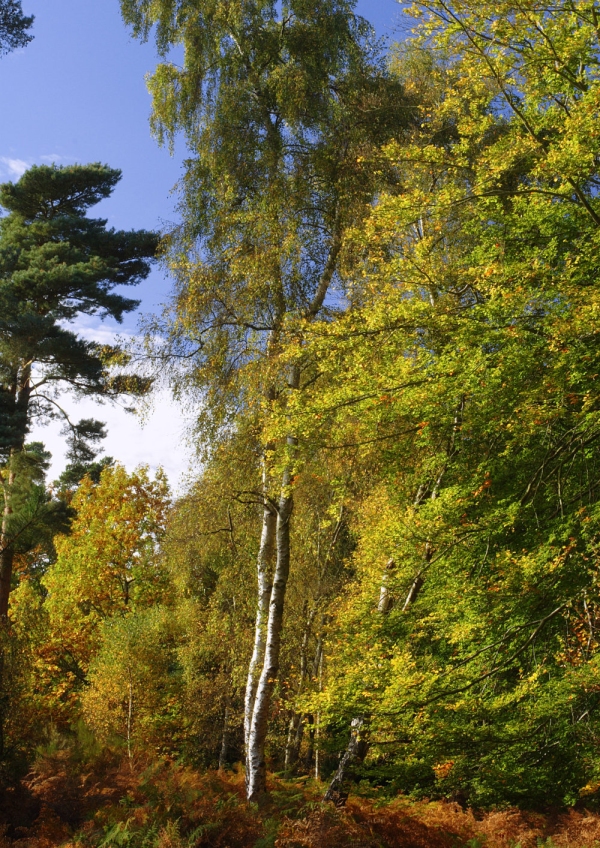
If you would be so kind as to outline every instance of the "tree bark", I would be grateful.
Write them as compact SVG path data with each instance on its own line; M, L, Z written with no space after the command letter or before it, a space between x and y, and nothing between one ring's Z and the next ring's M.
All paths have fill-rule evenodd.
M261 539L257 561L258 597L255 625L253 650L249 666L245 693L244 710L244 737L246 756L249 752L250 734L258 681L258 673L264 661L264 656L266 640L266 628L272 589L270 577L275 546L277 516L273 507L265 498L263 512ZM266 494L267 474L266 459L263 474L263 484Z
M279 669L279 660L285 596L288 582L290 565L290 519L293 507L293 496L289 489L291 480L289 470L286 470L276 523L276 539L277 559L269 606L269 612L263 665L256 691L247 749L247 772L246 779L248 801L259 801L266 792L266 773L265 750L269 710L273 691Z
M14 440L9 450L8 468L3 479L3 495L4 499L0 537L0 621L7 620L14 559L14 549L10 536L9 527L10 517L13 513L12 496L15 483L15 473L13 465L14 456L23 450L28 428L28 414L31 391L31 366L27 363L15 374L10 391L12 395L12 408L11 415L13 419L11 428L14 434Z
M0 553L0 621L8 618L9 601L12 579L14 556L14 551L10 543L6 542L3 533L2 543L3 547Z
M362 733L366 723L365 716L358 716L351 721L351 737L347 748L341 759L338 767L323 798L326 801L331 801L339 805L344 805L347 796L342 791L344 780L349 769L354 763L363 761L368 751L368 743Z
M127 749L130 768L132 768L132 750L131 739L133 715L133 689L131 669L128 669L128 701L127 724Z
M304 719L302 715L294 712L290 720L285 753L284 767L286 771L292 768L297 762L303 735ZM296 696L300 695L303 692L308 669L308 660L307 655L309 642L312 631L312 626L316 613L316 609L314 606L307 616L300 651L300 658L299 681Z
M246 793L248 801L260 801L266 793L266 773L265 750L270 704L278 672L285 598L290 568L290 521L293 508L292 465L296 454L298 439L291 434L287 436L288 462L282 476L281 493L277 510L275 531L276 553L276 564L269 602L266 635L263 649L263 640L260 634L265 613L262 589L266 597L268 583L262 583L260 569L262 561L259 555L259 599L255 637L255 645L249 670L245 709L246 759ZM317 317L322 307L335 271L342 244L343 227L339 210L336 214L327 258L314 297L302 316L310 322ZM300 385L300 367L293 365L288 384L290 391L298 390ZM262 668L256 687L254 687L255 672L260 664L261 651L263 656ZM266 515L263 519L263 536L261 540L261 550L266 536L265 526ZM285 306L283 299L279 318L284 316ZM265 512L268 505L265 498Z
M227 763L227 759L229 750L229 706L226 706L224 712L222 739L220 751L219 755L218 770L223 771Z
M14 556L14 551L9 532L9 522L13 511L12 504L12 491L15 480L14 470L9 470L3 486L4 500L0 540L0 622L5 622L8 617L9 598L11 587Z
M297 762L298 756L303 734L303 723L304 719L302 714L294 712L290 720L288 727L288 733L286 743L284 762L284 770L289 773Z
M314 716L311 714L306 714L306 722L309 728L308 739L308 743L306 753L303 759L304 767L308 773L311 770L315 754L315 729Z
M393 598L389 590L389 575L395 570L396 566L394 559L390 559L387 564L382 580L380 590L380 595L378 603L378 612L385 614L389 612L393 604Z
M11 588L14 557L14 548L10 537L9 526L10 518L13 512L12 499L12 493L15 481L15 473L10 464L15 451L11 451L9 462L9 468L3 483L3 508L0 538L0 622L6 622L8 617L9 597Z
M285 598L290 568L290 521L293 508L292 465L297 446L297 438L290 435L287 439L288 461L283 473L281 490L276 519L276 563L269 604L269 611L263 664L256 691L248 738L246 762L246 790L248 801L260 802L266 793L266 773L265 748L271 699L278 673ZM289 383L290 389L298 389L300 377L299 368L293 367Z
M323 632L321 633L318 640L313 667L313 678L317 679L318 683L318 691L322 693L323 669L323 659L324 655L323 646ZM314 725L314 735L312 740L314 748L315 776L316 781L320 779L320 749L319 745L320 729L320 712L317 712ZM327 617L323 615L323 626Z

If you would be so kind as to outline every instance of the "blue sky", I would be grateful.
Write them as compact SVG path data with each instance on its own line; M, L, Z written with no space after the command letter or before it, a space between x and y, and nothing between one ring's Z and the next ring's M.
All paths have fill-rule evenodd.
M23 0L24 13L35 15L32 44L0 59L0 182L17 179L25 168L35 163L104 162L123 171L123 177L112 197L95 208L93 213L107 217L110 225L122 229L140 228L159 229L175 218L175 198L170 192L178 178L185 151L181 146L172 156L151 137L148 124L150 102L143 77L157 64L153 44L142 44L133 40L121 21L118 0ZM187 422L171 403L161 398L145 426L118 409L80 405L73 417L97 417L108 422L107 452L131 467L145 461L152 467L163 464L174 484L186 467L189 450L180 440ZM402 13L396 0L358 0L357 11L372 22L380 35L392 35ZM143 312L154 312L169 293L169 281L157 270L136 292ZM56 474L63 468L63 451L56 426L34 432L33 436L47 442L56 459L51 473ZM115 331L114 326L100 327L96 321L82 324L85 334L105 337ZM136 316L127 317L122 329L131 334L136 332Z

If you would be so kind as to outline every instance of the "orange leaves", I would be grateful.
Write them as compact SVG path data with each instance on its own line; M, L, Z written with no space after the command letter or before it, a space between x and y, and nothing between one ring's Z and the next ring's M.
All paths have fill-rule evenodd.
M437 780L442 780L448 776L454 766L454 761L447 761L445 762L438 763L432 766L435 775Z
M477 497L490 488L491 484L491 480L489 474L489 472L485 472L485 477L484 481L477 489L472 492L472 496L475 498Z
M157 560L158 546L164 532L169 502L166 480L159 474L153 481L143 467L130 474L121 466L104 469L98 486L85 478L71 502L77 512L71 535L59 537L56 542L57 560L48 570L42 580L47 596L44 603L26 581L15 594L14 616L17 625L32 641L34 674L39 688L39 707L55 721L72 720L72 711L91 661L100 643L99 627L102 621L114 615L155 603L161 599L165 590L165 575Z

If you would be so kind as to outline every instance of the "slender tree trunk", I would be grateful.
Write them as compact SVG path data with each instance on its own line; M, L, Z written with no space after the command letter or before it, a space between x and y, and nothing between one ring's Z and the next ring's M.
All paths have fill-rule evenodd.
M382 580L380 590L380 595L378 605L378 611L383 614L386 614L391 608L393 604L393 598L389 589L389 578L395 569L396 565L394 559L390 559L387 564Z
M344 780L349 769L354 763L363 761L368 751L368 743L364 737L364 732L366 721L365 716L358 716L351 721L351 737L347 748L324 796L324 801L331 801L340 805L345 802L346 797L342 791Z
M292 465L297 446L297 439L291 435L287 437L288 462L283 474L281 493L276 516L276 564L269 605L269 611L263 664L256 691L247 747L246 766L246 788L248 801L260 801L266 793L266 771L265 752L270 704L278 673L285 598L290 568L290 521L293 508ZM289 384L291 389L298 389L300 379L299 368L293 367Z
M314 715L310 714L306 714L306 722L309 727L307 750L304 759L304 766L307 771L310 772L313 762L315 750L315 732Z
M289 472L286 472L277 518L276 535L277 559L269 607L269 613L263 665L257 686L248 743L246 784L248 801L259 801L266 792L266 776L265 747L268 723L268 715L273 691L279 669L279 660L285 596L290 568L290 521L294 498L289 490Z
M297 438L291 434L287 436L288 463L283 473L281 493L277 511L275 528L276 562L270 597L265 642L259 634L265 617L261 591L267 589L268 583L262 584L260 570L262 562L259 556L259 599L254 649L249 672L245 708L246 756L246 792L248 801L260 801L266 793L266 771L265 752L270 704L278 672L285 598L290 568L290 521L293 508L292 474L291 470L298 444ZM328 255L314 297L302 316L310 322L317 317L323 305L336 268L341 247L343 228L339 210L335 218ZM288 385L291 390L298 390L300 385L300 368L293 365ZM263 656L262 669L255 689L254 687L255 673L260 664L261 651ZM285 301L281 297L280 320L285 314ZM265 526L266 516L263 520L263 535L261 539L261 550L266 535ZM275 343L269 343L274 350Z
M284 769L287 773L297 761L296 747L296 743L299 735L301 740L302 733L300 729L302 725L302 715L294 711L289 721L284 760Z
M290 769L297 763L300 757L300 752L305 726L310 726L307 754L304 758L304 765L307 770L311 769L314 755L315 737L316 730L313 715L309 714L304 715L295 713L290 721L286 751L285 768ZM309 616L303 640L301 666L301 679L298 694L303 691L305 681L309 679L307 654L309 637L316 610L315 608ZM317 679L320 692L322 687L323 635L322 631L318 638L310 676L313 681ZM328 616L323 615L322 623L323 627Z
M9 528L10 517L13 512L12 498L15 483L14 456L23 450L25 440L28 429L28 414L31 391L31 366L26 363L14 377L11 390L12 396L11 425L15 438L10 450L8 465L3 482L3 494L4 498L0 536L0 621L7 620L14 559L14 548L10 537Z
M412 604L414 604L418 597L422 588L423 588L425 580L421 572L419 572L416 576L413 581L403 606L403 611L407 611Z
M2 548L0 552L0 621L6 621L8 617L9 598L11 587L14 557L14 550L7 537L4 533L4 527L3 529L1 542Z
M314 756L314 776L315 780L320 780L320 770L321 762L319 740L320 742L320 713L316 713L315 728L314 745L315 749Z
M456 408L453 424L449 437L446 452L446 459L437 477L430 495L430 500L436 500L440 490L450 462L459 450L456 443L457 436L461 429L466 398L462 396ZM434 550L431 540L427 540L425 546L424 560L425 564L424 568L418 572L413 581L403 606L403 611L407 611L417 600L425 582L425 572L432 558ZM413 506L418 507L424 498L420 497L420 493L426 491L421 486Z
M257 562L258 590L258 599L255 625L253 650L248 671L245 695L244 710L244 737L246 754L248 757L252 718L254 711L259 672L263 664L266 640L266 629L272 590L271 577L272 562L274 557L277 517L275 510L271 504L265 499L264 505L261 538ZM266 495L267 473L266 460L263 475L263 483Z
M307 616L301 646L299 683L296 695L302 694L307 678L321 681L323 642L323 629L327 620L327 615L322 615L321 628L318 638L310 676L308 666L308 646L317 609L315 605ZM304 716L295 712L290 719L285 755L285 766L286 771L292 768L298 761L305 727L307 723L310 727L309 753L305 759L305 765L309 770L312 764L312 752L314 748L315 730L313 722L313 716ZM343 523L344 507L342 506L323 566L315 594L315 601L318 602L321 596L321 585L328 565L331 558Z
M323 660L324 656L323 645L323 632L321 632L317 645L313 667L313 678L317 678L318 682L318 692L321 693L323 686ZM319 745L320 733L320 712L317 712L315 720L313 743L315 751L314 755L315 763L315 779L320 780L320 749ZM323 615L323 625L325 624L327 617Z
M11 587L14 557L14 549L10 535L9 528L10 519L13 512L12 501L12 493L15 481L15 472L10 467L3 482L3 490L4 498L0 539L0 621L6 622L8 615L9 598Z
M290 720L285 755L284 768L287 770L293 767L298 759L303 733L304 723L302 715L294 712ZM316 608L313 608L306 617L305 625L301 644L300 653L299 681L296 696L299 696L303 692L307 675L308 667L308 647L311 634L313 622L316 614Z
M128 682L128 702L127 725L127 749L130 768L132 768L132 756L131 737L133 714L133 689L131 671L129 669Z
M354 763L363 761L368 751L368 728L370 716L360 715L351 720L349 744L341 758L337 769L323 797L324 801L331 801L338 806L344 806L348 794L343 792L343 784L349 770ZM389 578L397 566L393 559L389 559L382 580L378 605L378 612L383 615L387 615L392 607L392 598L389 592ZM420 487L417 498L423 497Z
M228 752L229 748L229 707L228 704L225 708L224 713L222 737L221 747L220 749L218 767L219 771L223 771L227 763Z

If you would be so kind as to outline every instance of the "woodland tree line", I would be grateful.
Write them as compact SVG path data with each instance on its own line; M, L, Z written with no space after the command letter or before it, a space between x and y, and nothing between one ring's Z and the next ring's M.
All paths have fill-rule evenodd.
M269 771L324 779L328 798L342 804L353 781L383 793L452 798L476 806L593 803L600 788L600 393L600 195L600 5L590 1L426 0L408 9L406 38L387 48L344 0L121 0L123 18L136 37L155 39L162 60L149 81L153 102L152 129L161 144L183 137L189 151L179 189L180 223L165 233L117 232L86 213L117 185L120 173L104 165L36 166L0 191L0 453L4 506L0 550L2 773L18 770L48 735L93 733L99 742L224 770L244 762L248 800L262 800ZM63 394L152 399L152 389L167 387L193 417L196 474L185 495L173 501L164 476L127 470L97 453L104 431L99 421L70 421L63 409ZM144 280L155 258L170 270L174 291L162 314L148 320L136 349L105 348L78 337L72 322L81 314L121 317L138 304L114 288ZM60 480L48 484L45 446L26 441L33 420L58 418L64 420L70 463ZM183 48L183 65L168 59L174 47Z

